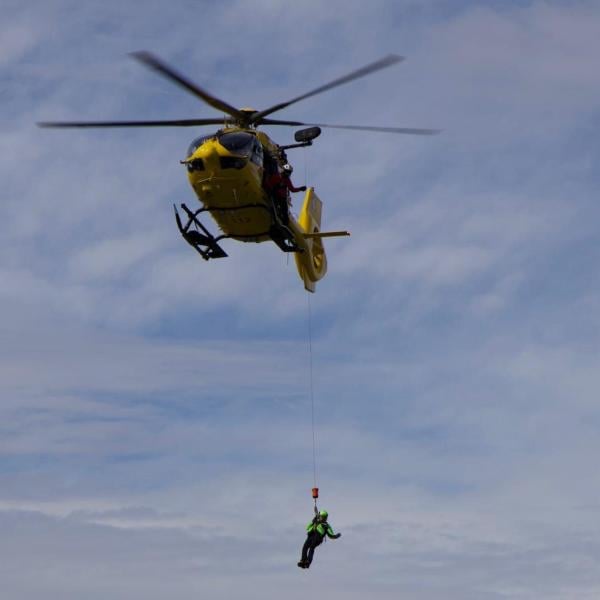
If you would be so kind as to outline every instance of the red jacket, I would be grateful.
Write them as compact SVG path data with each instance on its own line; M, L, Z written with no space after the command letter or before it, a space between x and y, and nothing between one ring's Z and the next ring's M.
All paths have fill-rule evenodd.
M275 172L268 177L265 181L265 185L268 190L272 190L277 195L283 197L287 197L287 191L296 192L307 190L305 186L301 186L297 188L292 184L291 179L287 176L277 172Z

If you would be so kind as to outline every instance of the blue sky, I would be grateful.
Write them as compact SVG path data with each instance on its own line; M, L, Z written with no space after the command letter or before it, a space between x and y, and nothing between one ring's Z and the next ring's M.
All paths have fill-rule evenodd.
M307 1L149 2L13 2L4 0L0 33L0 565L3 590L8 598L145 598L299 598L316 592L335 598L471 599L475 600L597 598L600 592L597 457L600 450L598 224L600 6L594 2ZM226 243L227 260L204 263L180 238L172 218L172 203L195 202L180 161L190 141L206 129L48 131L35 128L36 120L216 117L215 112L127 57L128 52L148 49L233 106L262 108L284 101L391 52L407 56L402 64L297 104L277 116L310 121L441 128L442 135L427 138L326 130L310 150L292 153L295 183L314 185L325 204L325 227L351 230L352 238L328 241L329 273L311 298L319 485L333 525L344 537L319 549L310 573L295 567L311 507L312 465L307 336L308 301L292 262L272 244ZM286 144L294 132L274 128L267 133Z

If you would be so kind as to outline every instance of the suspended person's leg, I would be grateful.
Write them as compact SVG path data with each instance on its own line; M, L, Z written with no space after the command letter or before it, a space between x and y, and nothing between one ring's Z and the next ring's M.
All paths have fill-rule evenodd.
M305 568L309 568L312 562L314 554L315 546L311 544L308 550L307 560L305 563Z
M304 543L302 550L301 559L299 563L298 562L298 566L305 569L308 562L308 552L311 545L311 536L309 535L308 534L307 538Z
M312 562L315 548L321 544L321 537L316 534L312 536L310 546L308 550L307 560L306 564L306 568L309 568Z

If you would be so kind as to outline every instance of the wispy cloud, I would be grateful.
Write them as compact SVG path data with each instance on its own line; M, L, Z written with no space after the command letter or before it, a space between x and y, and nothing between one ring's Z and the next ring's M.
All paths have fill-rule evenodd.
M377 7L364 3L180 2L171 5L118 2L82 7L71 2L8 4L0 28L0 179L0 518L3 591L20 600L49 595L68 598L254 597L408 597L422 599L597 598L598 486L593 476L598 448L598 252L597 163L599 13L594 3L381 2ZM440 137L413 138L328 130L308 152L293 155L295 181L314 184L325 205L325 227L351 229L351 239L327 241L330 271L310 301L317 433L317 471L323 502L344 537L321 548L309 575L294 566L311 509L312 445L308 342L308 302L292 263L272 245L227 244L229 259L204 263L182 242L173 222L172 203L194 202L180 159L195 131L53 131L35 129L36 119L183 118L214 113L125 56L136 49L152 49L200 84L235 105L263 107L285 100L392 51L409 57L400 66L299 104L281 115L325 122L441 127ZM291 140L291 132L271 131L276 140Z

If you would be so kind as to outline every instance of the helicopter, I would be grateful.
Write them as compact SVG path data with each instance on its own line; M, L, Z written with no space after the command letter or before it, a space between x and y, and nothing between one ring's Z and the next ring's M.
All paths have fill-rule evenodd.
M306 290L315 293L317 282L327 273L327 260L323 243L324 238L351 235L346 231L321 231L322 211L323 204L313 187L304 188L305 196L297 218L292 214L288 186L284 186L285 176L293 171L287 160L286 150L310 146L321 133L321 128L331 128L419 135L431 135L440 132L434 129L387 127L356 125L337 125L273 119L270 115L302 100L401 62L405 58L392 54L289 100L262 110L235 107L210 93L188 79L150 52L141 51L130 54L133 58L227 116L219 118L199 118L179 120L139 121L63 121L39 122L38 126L48 128L179 127L222 125L220 130L194 139L188 148L185 158L180 161L186 168L189 181L202 207L192 210L184 202L180 206L182 215L173 204L177 227L185 241L206 260L227 257L219 242L228 238L245 242L273 241L283 252L294 253L297 270ZM294 133L295 144L279 145L257 127L262 125L304 127ZM200 216L208 211L222 233L215 235L201 222Z

